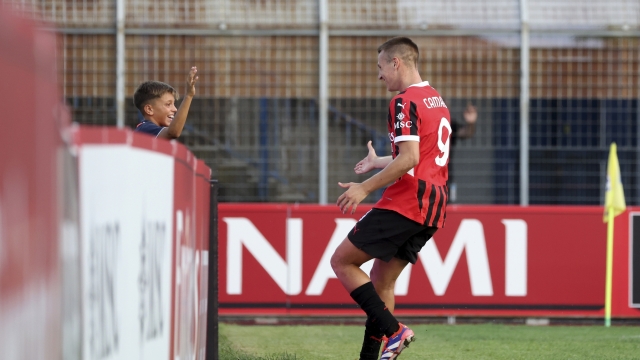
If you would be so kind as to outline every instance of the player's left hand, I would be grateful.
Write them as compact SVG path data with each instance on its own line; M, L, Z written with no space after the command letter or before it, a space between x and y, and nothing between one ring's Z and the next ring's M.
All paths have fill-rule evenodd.
M368 141L367 145L368 149L368 154L365 158L358 162L354 168L355 174L363 174L369 172L375 168L375 163L378 157L372 145L372 141Z
M368 194L361 183L340 183L339 181L338 185L343 188L347 189L337 200L337 205L340 209L343 214L345 214L350 211L351 214L355 213L358 204L365 199Z

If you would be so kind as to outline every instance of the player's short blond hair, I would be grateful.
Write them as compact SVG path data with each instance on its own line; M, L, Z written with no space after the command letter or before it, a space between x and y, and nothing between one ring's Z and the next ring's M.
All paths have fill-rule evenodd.
M134 94L133 98L133 102L135 107L142 112L145 105L151 101L155 99L161 98L165 93L171 93L178 101L178 94L176 90L170 85L162 82L156 81L146 81L139 85Z
M410 39L406 37L396 37L387 41L378 47L378 54L384 51L388 62L389 62L395 57L399 58L408 65L413 65L417 70L419 57L419 51L417 45Z

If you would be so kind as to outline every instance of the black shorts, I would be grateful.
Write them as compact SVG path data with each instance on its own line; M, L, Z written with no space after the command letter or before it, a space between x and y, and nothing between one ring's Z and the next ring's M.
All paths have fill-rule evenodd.
M414 265L417 260L417 254L439 228L426 226L409 219L393 211L374 208L365 214L348 234L348 239L358 248L374 258L380 259L386 262L390 261L393 257L408 261Z

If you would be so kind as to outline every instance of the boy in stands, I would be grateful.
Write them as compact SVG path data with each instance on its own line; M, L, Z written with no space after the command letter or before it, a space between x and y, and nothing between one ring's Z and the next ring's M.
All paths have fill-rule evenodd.
M159 138L174 139L179 137L184 127L192 100L196 92L195 85L198 79L197 73L197 69L194 65L190 70L187 81L187 91L179 109L176 109L175 102L178 98L177 92L171 85L157 81L147 81L141 84L135 92L133 98L134 104L143 116L144 120L137 125L135 131L140 132L147 133Z
M383 169L362 183L338 183L347 190L337 199L337 204L343 213L355 211L358 204L370 193L389 184L374 208L362 217L335 251L331 259L331 265L341 283L367 315L364 339L360 356L361 360L378 359L381 342L385 342L380 359L395 359L414 339L413 331L393 317L395 303L394 294L395 281L408 263L415 263L420 250L439 228L444 226L448 192L447 186L449 151L451 128L449 111L438 92L421 78L417 68L419 54L417 45L407 37L399 37L388 40L378 48L379 79L385 82L388 91L400 92L390 101L387 117L392 156L378 157L369 142L367 156L355 166L355 172L360 175L376 168ZM375 258L370 277L359 268L364 262Z

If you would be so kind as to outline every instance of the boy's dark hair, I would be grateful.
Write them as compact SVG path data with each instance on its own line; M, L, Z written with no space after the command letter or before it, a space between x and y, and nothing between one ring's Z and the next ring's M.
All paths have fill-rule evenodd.
M378 47L378 54L384 51L387 56L387 61L391 61L393 57L397 57L407 64L412 64L417 70L419 55L418 46L410 39L406 37L396 37L387 41Z
M162 97L166 93L171 93L178 101L178 94L176 90L170 85L162 82L156 81L146 81L139 85L134 94L133 99L134 106L141 112L143 113L144 106L152 100Z

